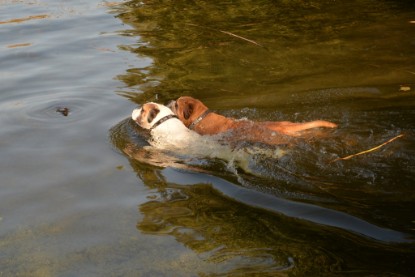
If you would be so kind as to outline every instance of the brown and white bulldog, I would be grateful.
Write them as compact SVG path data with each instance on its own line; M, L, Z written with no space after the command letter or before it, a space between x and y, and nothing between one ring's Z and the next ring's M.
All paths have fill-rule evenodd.
M256 137L260 138L263 134L264 129L273 131L282 134L292 136L299 136L298 132L309 129L321 127L334 128L338 126L335 123L319 120L301 123L297 123L286 121L270 121L258 122L247 120L238 120L226 117L210 111L200 100L187 96L182 96L175 101L171 101L168 106L189 129L193 130L202 135L212 135L228 131L230 130L244 133L254 138Z
M192 148L204 148L221 149L224 152L228 151L221 146L219 141L234 145L242 141L261 142L272 145L290 144L292 139L282 134L278 134L270 129L255 126L251 126L249 130L256 130L252 132L245 133L245 129L243 128L233 131L229 134L225 134L219 137L213 136L203 136L189 129L173 112L170 108L160 104L150 102L143 105L132 112L132 119L142 128L150 130L151 138L149 142L152 146L163 149L181 149L188 148L194 152L201 151Z
M213 137L209 136L202 136L195 132L188 129L174 114L170 108L160 104L149 102L133 110L131 117L139 126L150 131L151 138L148 143L155 148L178 154L183 157L208 157L221 159L227 161L230 165L235 164L240 167L245 171L257 174L250 169L250 162L257 154L272 158L278 158L286 153L280 149L269 150L257 148L240 148L236 149L226 144L221 143ZM134 151L130 149L125 151L130 155L134 155ZM165 160L156 162L160 165L165 164Z
M144 104L139 108L133 110L132 115L132 119L142 128L150 130L151 140L148 142L153 146L164 149L173 148L184 148L193 143L201 138L201 136L185 127L183 123L177 118L169 108L163 105L151 102Z

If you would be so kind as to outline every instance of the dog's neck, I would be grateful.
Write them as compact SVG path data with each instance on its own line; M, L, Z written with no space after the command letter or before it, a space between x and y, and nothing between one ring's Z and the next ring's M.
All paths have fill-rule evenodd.
M160 119L155 123L153 125L150 129L151 130L155 129L157 127L166 121L173 118L178 118L177 116L173 114L168 114L170 115L165 116Z
M157 122L164 121L154 127L154 125L150 130L153 137L151 144L156 144L160 148L167 148L172 146L181 147L188 144L189 139L194 140L201 136L200 135L190 130L174 115L167 115L162 118Z
M205 119L202 124L196 124L193 129L195 131L200 134L205 135L214 135L219 133L224 132L231 128L232 125L234 124L235 120L213 112L210 112L205 115ZM213 116L213 121L211 117L211 116Z
M203 120L211 111L208 109L204 112L191 123L188 127L190 130L193 130L199 122Z

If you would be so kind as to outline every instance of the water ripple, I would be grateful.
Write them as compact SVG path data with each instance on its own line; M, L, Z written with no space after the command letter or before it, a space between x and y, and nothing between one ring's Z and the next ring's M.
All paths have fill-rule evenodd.
M23 122L26 123L35 122L42 125L48 126L56 124L63 124L76 122L91 119L94 115L93 111L97 109L99 105L99 101L91 95L83 97L79 95L72 95L66 91L50 91L48 92L35 93L30 96L18 99L12 99L8 101L3 101L0 106L3 112L5 112L6 118L14 124Z

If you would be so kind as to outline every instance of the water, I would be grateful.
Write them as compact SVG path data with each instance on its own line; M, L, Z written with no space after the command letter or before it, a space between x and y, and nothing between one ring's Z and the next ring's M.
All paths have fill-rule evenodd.
M414 274L415 198L413 183L415 175L414 107L415 65L415 5L410 1L282 1L172 2L131 1L122 3L95 1L23 1L0 2L0 173L0 276L305 276L339 275L362 276L410 276ZM215 158L198 151L184 154L159 151L148 146L146 134L128 118L136 106L149 101L165 102L188 94L200 99L213 110L228 116L261 120L285 120L300 121L323 119L338 123L340 128L308 134L306 141L291 148L243 145L239 152ZM401 134L403 136L375 151L343 161L334 160L375 147ZM247 163L238 161L242 155Z

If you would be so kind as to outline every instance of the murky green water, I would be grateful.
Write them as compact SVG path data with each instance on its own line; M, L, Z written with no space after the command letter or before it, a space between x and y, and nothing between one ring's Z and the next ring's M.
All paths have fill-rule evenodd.
M412 276L415 271L415 216L415 138L415 4L410 1L245 1L153 1L127 1L122 3L95 1L22 1L0 1L0 234L0 276L374 276ZM237 118L302 121L324 119L340 124L337 130L325 130L290 149L248 145L247 152L229 154L224 160L196 154L182 155L162 152L148 147L145 133L128 119L133 108L148 101L166 102L182 95L190 95L200 99L217 112ZM399 138L372 152L341 161L335 159L373 148L401 134ZM269 154L284 151L284 156Z

